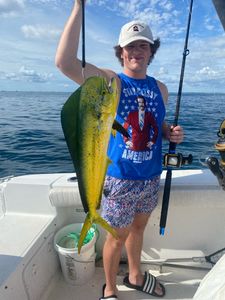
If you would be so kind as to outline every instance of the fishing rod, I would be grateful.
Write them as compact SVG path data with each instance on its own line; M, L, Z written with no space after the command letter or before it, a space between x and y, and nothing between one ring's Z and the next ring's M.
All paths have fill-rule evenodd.
M168 153L164 157L164 164L167 168L166 178L165 181L163 197L161 213L160 224L160 235L164 235L166 224L168 210L170 194L172 177L172 170L173 166L178 168L185 164L190 164L192 161L192 157L191 153L188 157L184 157L181 153L176 153L176 143L170 141L169 145L169 149ZM181 99L183 83L186 58L189 53L188 44L189 33L192 13L193 4L193 0L191 0L190 4L188 20L185 42L184 47L182 63L180 77L178 92L177 97L175 114L174 118L173 127L177 127L178 123L180 108Z
M85 54L85 0L83 0L81 1L82 7L82 68L83 78L85 78L84 75L84 69L86 65Z

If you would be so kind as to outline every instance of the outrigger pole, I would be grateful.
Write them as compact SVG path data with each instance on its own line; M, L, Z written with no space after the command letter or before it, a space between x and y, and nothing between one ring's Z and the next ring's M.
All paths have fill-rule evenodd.
M181 153L176 154L176 143L170 142L169 145L169 152L165 155L164 160L164 164L167 168L166 178L165 181L163 197L161 213L160 224L160 235L164 235L166 224L168 210L170 194L171 185L172 177L172 167L180 167L182 164L191 163L192 159L191 155L187 158L183 158ZM184 47L182 64L181 69L179 85L177 97L176 107L174 120L173 125L174 127L178 125L178 120L179 116L180 106L182 91L184 74L186 58L189 53L188 46L188 42L190 27L191 18L192 14L193 0L191 0L190 3L188 22Z
M225 1L223 0L213 0L213 3L215 7L217 14L220 20L222 25L223 25L224 31L225 29Z

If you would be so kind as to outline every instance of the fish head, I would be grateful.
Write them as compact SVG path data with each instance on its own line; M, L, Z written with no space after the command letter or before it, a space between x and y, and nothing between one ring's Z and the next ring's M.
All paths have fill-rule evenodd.
M88 109L93 116L93 119L97 120L101 125L101 122L105 126L109 126L111 130L114 119L116 115L116 112L119 100L117 83L115 78L111 78L109 82L103 77L95 76L87 79L85 83L82 88L82 93L84 93L85 97L80 96L83 98L82 105L85 106L85 110Z

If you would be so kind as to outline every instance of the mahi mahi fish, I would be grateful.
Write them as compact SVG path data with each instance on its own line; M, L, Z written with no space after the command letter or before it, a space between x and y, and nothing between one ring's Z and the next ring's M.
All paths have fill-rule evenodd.
M93 223L99 224L108 231L115 237L117 237L116 232L97 212L100 206L106 172L110 160L107 156L107 150L112 127L117 127L114 122L119 98L117 84L115 78L112 78L109 84L104 77L93 76L87 79L84 84L79 87L68 99L64 105L61 112L61 122L65 138L75 169L77 177L79 190L80 195L84 210L87 215L81 231L78 246L78 252L79 254L86 235Z

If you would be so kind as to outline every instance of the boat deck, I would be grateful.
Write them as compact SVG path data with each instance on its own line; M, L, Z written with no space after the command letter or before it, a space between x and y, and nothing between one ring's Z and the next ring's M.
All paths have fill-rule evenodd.
M96 247L97 259L95 274L91 280L82 286L73 286L66 283L60 271L58 255L55 249L54 237L59 230L69 224L82 224L85 217L80 200L76 182L69 180L75 174L45 174L43 175L30 175L12 178L0 184L0 300L70 300L74 299L85 300L89 299L94 300L101 297L104 280L104 273L100 259L106 232L100 228ZM167 226L167 234L163 237L159 235L159 223L161 202L152 214L151 219L146 228L143 247L143 258L142 271L149 270L166 286L166 296L162 299L192 299L202 279L209 270L209 266L193 262L192 257L203 257L223 248L225 243L224 237L225 225L224 213L225 209L224 192L219 187L216 178L207 170L188 170L174 172ZM119 300L134 299L157 299L149 295L127 288L123 284L123 278L127 271L126 263L120 265L118 277L118 296ZM168 266L168 261L185 257L185 266L180 267ZM163 260L163 268L156 264L156 260ZM164 176L163 173L160 193L162 193ZM220 274L225 274L225 261L224 267ZM125 253L120 259L126 260ZM211 285L207 292L212 290ZM224 295L221 299L225 299L225 290Z
M186 268L178 268L171 265L161 267L161 272L159 266L151 266L150 272L158 278L164 285L166 289L166 294L162 299L172 299L181 300L192 299L198 287L201 280L208 271L207 269L201 268L192 269ZM91 299L96 300L101 297L102 289L104 282L104 273L102 267L96 267L95 275L87 284L80 286L74 286L66 283L61 272L56 275L50 285L47 291L41 300L68 300L75 299L84 300ZM123 285L123 278L126 272L126 265L123 265L120 269L117 279L118 299L123 300L138 300L155 299L157 298L141 292L128 288Z

